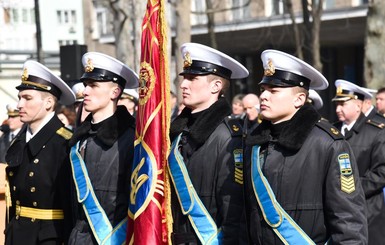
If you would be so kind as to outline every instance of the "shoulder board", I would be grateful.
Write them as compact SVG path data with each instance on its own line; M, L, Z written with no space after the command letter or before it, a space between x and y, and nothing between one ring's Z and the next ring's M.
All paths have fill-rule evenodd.
M69 140L72 136L73 134L71 130L66 128L67 127L62 127L56 131L56 133L64 138L64 139Z
M234 118L226 117L224 121L229 130L230 131L232 136L242 136L242 132L243 132L241 123L239 119L238 118Z
M385 126L385 124L383 123L377 122L371 119L369 119L365 122L367 123L378 128L383 129Z
M342 139L344 138L340 131L335 127L329 123L326 119L320 119L316 124L318 127L326 132L334 139Z

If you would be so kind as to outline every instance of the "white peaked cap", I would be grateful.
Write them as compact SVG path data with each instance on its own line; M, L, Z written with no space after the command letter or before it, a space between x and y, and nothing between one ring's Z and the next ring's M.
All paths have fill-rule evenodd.
M303 88L308 89L322 90L327 88L329 84L327 80L321 73L311 66L305 62L293 56L283 52L276 50L269 49L262 52L261 57L263 64L264 72L264 76L260 84L268 84L273 86L288 87L298 86Z
M212 74L220 76L230 80L231 79L239 79L248 77L249 73L247 69L241 64L237 61L229 56L217 50L207 46L201 44L195 43L186 43L181 46L181 53L184 58L184 69L179 75L189 74L200 75L205 75Z
M27 60L24 64L22 78L22 83L15 88L19 90L24 90L31 89L41 91L48 92L52 94L57 97L60 104L65 105L69 105L75 102L75 96L70 88L61 78L54 74L46 67L38 62L31 60Z

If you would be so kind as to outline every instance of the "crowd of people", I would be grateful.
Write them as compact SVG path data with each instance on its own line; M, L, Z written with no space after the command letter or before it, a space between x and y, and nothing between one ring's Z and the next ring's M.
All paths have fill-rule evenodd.
M263 51L261 56L264 72L258 85L260 91L235 95L229 104L224 96L233 80L248 77L249 71L236 60L218 50L196 43L186 43L180 48L184 60L180 86L182 106L178 106L176 92L172 91L172 120L170 128L171 150L168 161L172 188L171 196L172 224L171 244L381 244L385 242L385 116L385 88L371 90L342 79L335 80L336 93L332 100L336 107L337 123L330 122L317 112L323 105L322 99L316 91L328 88L329 82L321 73L305 62L289 54L271 49ZM5 172L7 179L5 244L125 244L127 215L134 150L136 110L139 102L138 92L139 78L133 70L115 58L98 52L87 52L82 58L84 73L72 88L45 66L31 59L24 63L21 82L17 87L19 100L16 105L7 105L8 119L1 125L0 162L6 164Z

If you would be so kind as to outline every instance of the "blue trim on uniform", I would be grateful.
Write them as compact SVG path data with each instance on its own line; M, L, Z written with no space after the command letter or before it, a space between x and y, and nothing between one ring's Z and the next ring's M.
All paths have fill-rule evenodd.
M252 148L251 166L252 184L255 196L261 209L263 216L265 220L270 226L284 244L315 244L311 239L295 222L286 212L280 205L277 201L273 192L267 180L264 176L261 169L260 162L260 157L259 153L260 149L260 146L256 145Z
M113 229L106 214L97 199L95 194L84 162L78 151L79 147L79 142L71 148L70 157L73 177L77 191L78 200L82 205L95 238L99 244L122 244L126 241L127 222L128 218L124 219Z
M181 207L183 214L188 216L189 219L194 230L202 244L221 244L221 239L222 233L220 229L218 230L215 222L201 201L194 188L184 163L183 158L178 149L181 133L174 141L172 145L171 152L168 158L169 162L169 170L171 178L174 184L175 188Z

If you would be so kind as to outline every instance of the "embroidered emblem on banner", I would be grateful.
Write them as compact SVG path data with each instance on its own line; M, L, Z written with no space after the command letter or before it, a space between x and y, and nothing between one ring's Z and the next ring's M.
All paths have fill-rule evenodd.
M242 185L243 183L243 153L242 149L235 149L233 152L235 165L234 178L235 182Z
M154 71L150 64L146 62L142 62L141 64L139 76L139 103L140 105L144 105L149 99L155 86L155 83L156 79Z
M340 167L341 189L344 192L349 194L355 191L355 187L354 178L352 170L351 165L349 154L345 153L338 155L338 162Z

